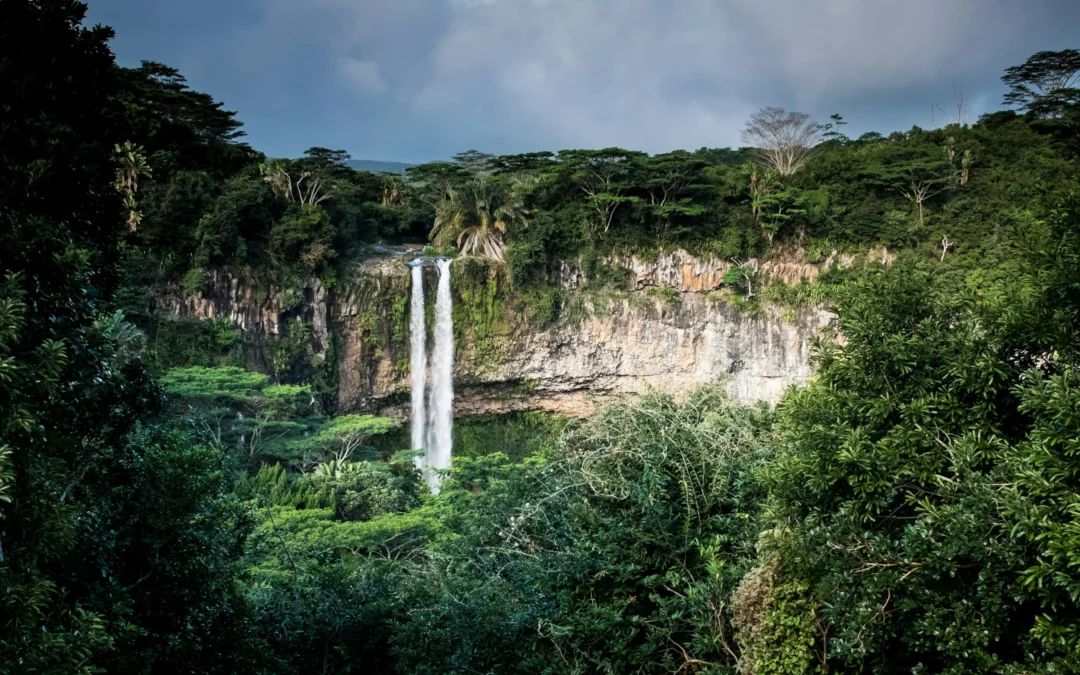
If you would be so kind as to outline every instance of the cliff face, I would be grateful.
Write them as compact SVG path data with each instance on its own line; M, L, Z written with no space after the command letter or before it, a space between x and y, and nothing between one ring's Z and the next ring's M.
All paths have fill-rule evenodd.
M776 402L788 386L806 381L810 376L810 342L828 323L832 315L816 307L784 312L772 307L759 315L744 314L724 300L716 301L704 292L720 287L727 262L706 262L678 252L651 261L623 260L618 263L630 271L626 290L599 300L582 297L577 309L541 329L529 324L518 307L501 296L495 278L465 280L455 264L455 413L462 415L530 409L585 415L602 399L652 388L681 393L720 378L738 400ZM405 418L408 412L408 267L402 258L378 258L361 263L331 292L316 280L304 280L296 290L268 292L223 271L208 274L203 292L191 296L175 292L159 301L159 308L171 316L203 319L226 317L243 331L251 354L256 355L289 334L302 334L304 351L310 363L336 366L337 397L340 410L374 412ZM816 277L818 268L814 265L765 263L758 272L779 276L792 283ZM581 272L565 265L559 282L569 290L584 283ZM649 286L665 286L678 292L647 293ZM434 288L434 274L424 287Z

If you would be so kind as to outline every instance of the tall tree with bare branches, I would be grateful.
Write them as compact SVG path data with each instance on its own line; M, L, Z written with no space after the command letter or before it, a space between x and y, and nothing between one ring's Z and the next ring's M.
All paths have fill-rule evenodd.
M782 176L792 175L801 169L809 159L816 155L816 146L822 141L822 127L807 114L776 107L765 107L752 115L742 133L743 142L755 148L761 164Z

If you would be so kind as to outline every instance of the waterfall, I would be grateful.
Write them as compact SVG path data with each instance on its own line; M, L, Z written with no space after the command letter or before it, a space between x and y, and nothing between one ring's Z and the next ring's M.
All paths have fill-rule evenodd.
M432 418L431 446L427 450L426 457L428 465L435 469L445 469L450 467L452 446L453 370L454 346L450 276L451 259L437 259L438 275L434 345L432 359L432 382L430 403ZM429 477L429 482L436 491L438 484L437 477Z
M426 344L425 307L423 288L423 270L420 264L414 263L411 270L411 279L410 336L411 342L410 359L411 381L411 442L413 450L421 450L427 447L425 436L425 394L427 363ZM415 458L416 467L422 470L425 458L419 457Z
M425 300L423 292L422 259L412 263L412 279L410 321L411 349L411 441L414 449L424 449L424 455L415 460L432 490L438 492L439 480L434 471L449 468L452 454L453 362L454 352L450 271L451 259L437 259L438 279L435 310L436 315L430 391L425 402L428 363L426 347Z

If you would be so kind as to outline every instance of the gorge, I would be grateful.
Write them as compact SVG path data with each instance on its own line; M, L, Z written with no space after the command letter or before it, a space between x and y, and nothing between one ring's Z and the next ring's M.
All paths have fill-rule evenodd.
M337 4L309 3L271 23L274 48L252 51L250 63L303 118L289 125L280 106L263 101L259 133L273 133L272 155L247 144L234 106L187 86L183 73L143 60L137 69L119 64L158 52L197 54L212 69L247 75L222 60L217 37L247 48L266 44L214 24L223 12L194 13L197 41L113 58L113 33L75 0L0 1L0 675L1054 675L1080 671L1080 49L1035 52L1025 63L1006 67L1006 107L931 128L843 133L872 128L865 104L875 95L902 119L906 87L821 96L851 111L851 125L765 104L746 121L750 147L704 147L660 154L603 146L629 115L681 111L649 132L693 128L698 106L679 105L686 86L729 91L722 60L705 66L721 78L710 82L685 79L685 65L702 43L666 19L654 27L691 51L623 39L636 57L557 39L534 20L541 8L589 33L620 36L620 16L595 14L595 26L558 3L453 3L453 17L530 5L509 33L478 22L456 47L509 64L515 61L501 41L535 34L554 47L547 64L569 53L597 61L620 93L602 109L605 130L559 115L580 147L495 156L474 149L403 173L355 171L345 150L311 146L301 157L281 156L298 140L336 143L332 117L376 144L398 135L427 146L452 110L439 99L460 81L491 85L483 70L451 71L452 59L423 60L439 78L423 97L430 112L393 128L364 124L362 107L329 105L319 60L364 22L346 22ZM799 24L810 69L853 79L820 60L822 41L855 48L866 30L826 10L836 34L816 36ZM962 43L973 27L928 17L977 59L1023 46L992 39L979 50ZM344 31L312 32L315 50L288 34L299 19L320 13ZM420 83L398 62L383 83L387 102ZM510 126L484 130L528 148L514 131L539 122L491 107ZM730 91L749 105L779 71L749 72L755 87ZM974 61L941 58L940 86ZM1029 17L1030 26L1072 26L1066 13ZM649 88L649 96L622 106L627 83ZM671 78L653 81L646 60L677 69ZM518 95L536 87L536 71L515 75ZM370 34L405 47L400 30ZM725 34L702 26L706 43Z

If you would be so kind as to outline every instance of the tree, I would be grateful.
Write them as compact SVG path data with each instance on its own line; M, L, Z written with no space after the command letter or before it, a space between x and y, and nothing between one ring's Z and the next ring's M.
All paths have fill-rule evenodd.
M231 655L243 647L227 628L231 620L201 620L243 610L216 591L233 585L233 558L216 545L223 535L242 542L244 529L226 515L216 457L185 442L170 446L140 435L140 427L159 411L160 392L150 379L141 356L139 333L116 313L114 302L124 230L112 153L133 135L125 123L122 74L108 48L109 28L82 26L86 8L82 3L53 0L10 0L0 3L0 87L5 95L0 111L3 158L0 167L0 561L0 672L84 674L103 672L237 672ZM198 470L205 481L198 487L188 471ZM164 645L186 645L180 657ZM178 462L187 453L199 456L199 461ZM131 483L138 475L146 489Z
M328 262L337 256L333 243L336 231L327 211L317 204L306 203L299 206L294 205L288 209L284 217L271 227L267 250L272 264L279 269L293 269L296 265L304 273L317 273L322 270Z
M310 432L316 420L307 418L312 412L307 404L312 396L310 386L270 384L268 376L233 366L213 367L191 366L171 369L161 377L162 387L172 400L175 417L202 443L220 450L235 448L249 461L257 461L266 456L280 456L280 447Z
M264 180L270 186L275 195L287 201L295 201L301 206L316 206L334 197L334 190L339 182L349 173L346 163L350 157L345 151L314 147L305 151L305 157L297 160L279 160L259 166Z
M4 497L0 508L0 672L93 673L98 656L110 648L112 637L105 620L91 605L71 593L64 565L78 543L80 516L94 506L77 499L73 491L105 448L119 442L137 415L141 397L151 392L136 363L119 361L111 372L95 350L110 348L106 336L93 329L101 298L113 289L121 226L110 151L123 140L117 121L115 65L106 44L113 34L108 28L83 28L84 4L15 0L0 4L0 87L5 92L0 114L4 158L0 165L0 435L2 440Z
M1004 96L1004 104L1018 106L1025 110L1041 113L1046 116L1053 117L1059 114L1046 106L1038 106L1042 102L1060 97L1062 92L1073 89L1080 75L1080 51L1072 49L1057 51L1041 51L1031 56L1023 64L1007 68L1001 80L1011 89Z
M733 285L739 292L744 293L746 298L750 298L754 296L753 285L757 277L757 269L752 265L737 259L732 259L730 266L723 276L723 283Z
M847 124L839 114L832 114L830 117L830 122L821 126L822 134L822 139L826 141L837 141L844 144L850 140L846 135L841 132L841 127Z
M642 160L640 183L648 196L646 205L662 225L665 232L670 231L674 218L691 218L700 216L708 212L708 208L686 195L696 188L700 189L703 181L704 161L684 151L677 151Z
M383 434L396 427L397 423L388 418L365 415L352 414L330 418L321 424L312 432L299 439L290 442L290 446L297 455L317 458L325 462L335 462L340 465L350 460L354 452L371 436Z
M150 167L147 162L141 146L137 146L126 140L123 145L116 145L114 149L114 159L118 166L116 173L115 187L123 199L125 208L128 212L127 222L130 232L135 232L142 218L142 214L136 208L135 194L138 190L138 181L141 176L149 178L152 174Z
M774 188L766 194L762 194L752 203L762 229L771 245L776 234L789 222L797 216L806 214L807 210L803 199L799 191L794 188Z
M408 610L394 629L392 648L399 669L406 672L654 672L734 671L738 657L731 617L730 595L752 563L762 494L754 469L768 458L772 411L765 407L741 407L727 400L719 387L707 387L681 400L653 393L608 407L575 427L551 454L516 463L501 454L457 461L432 508L439 534L424 550L406 560L398 592Z
M96 610L113 624L113 649L94 660L108 673L182 672L225 673L250 672L253 650L248 648L247 605L238 582L246 539L253 525L249 511L232 496L226 461L217 450L197 444L180 429L140 425L118 452L104 453L80 481L75 498L94 507L81 520L82 534L66 573L72 590L96 602Z
M883 152L880 156L879 163L872 164L863 170L863 175L878 184L895 191L918 207L920 227L924 225L924 204L932 198L951 188L955 182L956 171L949 162L942 157L938 148L926 145L924 146L898 146Z
M1075 291L1080 268L1080 224L1074 195L1054 196L1039 219L1023 216L1000 284L970 296L944 276L933 276L907 261L890 268L877 267L841 296L837 309L844 342L818 342L818 374L809 387L786 397L780 409L782 453L766 471L773 500L774 547L794 572L812 580L827 628L830 663L838 670L897 672L914 667L932 672L1071 672L1080 666L1080 579L1075 562L1077 491L1077 428L1080 298Z
M225 110L222 103L207 94L190 90L184 77L174 68L155 62L143 61L139 68L117 68L115 75L118 81L118 99L122 105L123 125L127 136L132 142L145 148L148 160L154 167L157 179L168 181L176 171L204 171L218 181L224 180L249 164L261 161L263 156L241 141L245 134L234 112Z
M555 153L548 151L505 156L501 156L493 159L493 166L498 173L511 174L550 170L555 164Z
M262 181L256 166L251 169L236 175L226 183L208 211L202 214L197 223L194 235L197 244L194 263L199 266L214 265L247 264L252 260L257 260L257 254L266 251L255 245L267 242L274 223L282 218L288 210L288 203L275 198L267 184Z
M458 165L469 175L475 178L485 178L491 175L495 167L495 157L489 154L480 152L476 150L468 150L468 151L454 155L453 160Z
M789 176L799 171L817 152L816 147L821 141L822 127L806 114L775 107L765 107L752 115L742 134L743 142L756 148L759 162L764 166L773 170L781 176Z
M444 185L442 195L435 204L435 221L430 235L433 242L442 248L455 243L463 255L477 255L491 259L501 264L505 262L504 236L511 227L527 225L527 212L513 184L489 178L475 178L460 186Z
M844 344L819 343L819 372L813 385L786 398L781 410L784 451L768 471L776 508L776 546L793 571L813 579L828 629L828 657L833 668L873 671L886 662L889 670L906 670L918 664L932 672L995 672L1018 655L1012 650L1030 609L1022 606L1015 580L1020 549L999 509L999 487L1015 422L1016 402L1009 389L1018 369L999 350L1001 335L964 311L962 302L938 301L929 276L907 265L876 269L838 305Z
M559 152L558 161L569 171L571 179L587 197L590 205L596 212L603 234L609 231L620 205L638 203L642 199L627 194L631 187L630 178L634 162L644 157L644 153L627 151L617 148L609 148L601 150L574 150Z
M778 183L777 175L771 170L761 170L755 165L749 164L744 168L749 177L750 206L752 215L757 218L759 214L759 210L763 200L772 194Z

